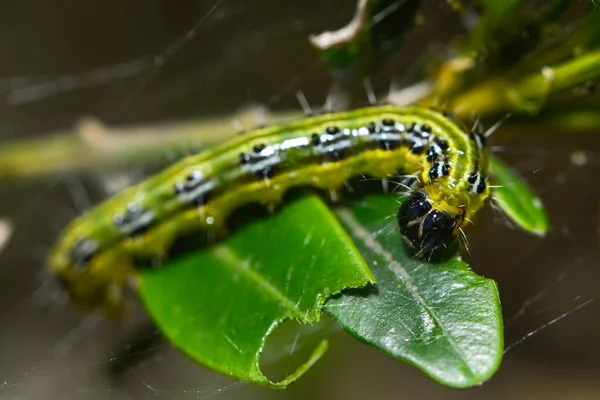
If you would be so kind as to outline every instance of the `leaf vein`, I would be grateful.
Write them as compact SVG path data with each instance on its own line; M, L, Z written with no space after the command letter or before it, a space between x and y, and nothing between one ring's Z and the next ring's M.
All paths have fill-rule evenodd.
M293 311L294 315L297 316L301 314L300 310L292 300L287 297L274 285L262 275L249 266L249 263L238 256L238 254L226 246L215 246L214 252L215 256L223 260L225 264L230 266L241 273L248 277L251 281L255 282L263 289L287 308Z

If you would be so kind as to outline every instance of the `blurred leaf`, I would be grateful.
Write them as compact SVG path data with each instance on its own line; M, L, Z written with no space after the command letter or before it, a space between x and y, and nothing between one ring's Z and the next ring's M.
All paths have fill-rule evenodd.
M549 43L556 44L561 31L557 22L568 10L573 3L569 0L550 0L542 4L536 4L514 0L499 1L493 0L479 0L481 12L477 23L465 39L461 49L461 55L442 63L437 72L432 98L442 104L455 97L459 97L475 85L489 86L504 77L511 83L517 77L521 77L532 71L536 72L549 63L539 65L537 60L531 58L531 54L537 52L547 56ZM569 50L573 53L573 47ZM554 58L554 62L560 61Z
M505 23L509 23L508 19L512 16L515 9L519 4L519 0L479 0L478 3L481 8L481 15L476 27L470 32L468 45L465 50L471 54L466 54L474 59L478 58L478 54L485 52L486 48L494 39L495 34Z
M323 302L330 296L346 288L361 287L375 280L355 246L335 217L317 197L310 196L295 200L270 218L254 221L236 232L225 241L172 260L159 269L144 271L139 278L138 292L150 314L169 340L197 362L231 377L267 386L284 387L302 375L325 351L328 342L322 341L307 362L281 382L271 382L259 370L259 359L267 337L283 320L291 318L301 322L314 322L318 320Z
M572 0L549 0L544 3L537 4L516 0L479 0L479 4L482 10L480 20L469 36L468 46L466 50L472 52L471 57L484 56L490 67L512 66L519 60L533 50L539 43L544 41L546 32L556 25L557 20L564 14L572 3Z
M465 6L462 1L463 0L447 0L447 2L452 8L455 12L462 12L465 10Z
M514 171L496 157L490 157L490 170L492 185L501 187L493 189L493 196L497 204L513 222L526 231L540 236L544 236L548 229L548 218L542 203L535 193L524 180Z
M358 0L356 13L351 21L343 28L333 31L310 36L310 42L317 50L338 83L347 89L352 88L375 69L384 65L386 60L395 53L404 33L411 27L420 4L420 0Z
M397 233L394 219L387 218L399 207L394 197L381 195L368 197L352 207L339 210L337 214L350 233L374 273L378 283L365 289L347 291L329 300L325 307L346 330L361 340L392 356L415 366L440 383L457 388L465 388L479 384L490 377L498 368L503 355L503 334L502 319L497 287L494 281L477 276L457 256L443 262L429 263L408 254Z
M518 70L523 70L527 68L530 70L539 69L547 65L550 65L566 61L590 51L597 49L600 44L600 15L600 10L597 10L597 5L592 2L589 2L590 11L575 22L568 28L559 28L554 35L546 38L547 46L540 46L534 51L528 55L527 62L520 66Z
M515 9L519 4L521 0L505 0L501 1L493 0L478 0L477 2L483 11L484 18L487 18L487 23L491 25L487 28L497 27L501 24L508 21L507 20L513 13Z

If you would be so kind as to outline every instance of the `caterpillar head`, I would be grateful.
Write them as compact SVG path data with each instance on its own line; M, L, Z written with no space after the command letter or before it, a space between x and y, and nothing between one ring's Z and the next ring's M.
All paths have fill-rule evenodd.
M420 255L430 255L434 253L443 252L454 249L458 240L459 227L462 223L463 215L454 215L449 211L436 208L425 193L417 190L412 193L399 209L397 216L398 225L404 241Z

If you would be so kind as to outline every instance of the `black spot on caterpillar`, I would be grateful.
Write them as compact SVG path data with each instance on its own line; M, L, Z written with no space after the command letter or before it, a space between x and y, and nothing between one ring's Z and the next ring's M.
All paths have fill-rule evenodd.
M419 182L397 213L398 226L404 242L420 255L452 246L456 242L461 229L481 207L489 194L485 181L488 161L487 150L482 136L467 131L457 121L432 110L416 107L375 106L351 111L310 117L286 125L256 129L212 149L183 159L137 185L124 190L75 220L68 226L49 257L49 266L68 287L74 300L87 305L109 308L120 304L122 289L133 272L136 259L159 258L167 252L176 238L194 231L218 229L232 212L243 205L251 203L271 204L278 201L288 189L307 185L322 189L338 189L349 179L360 174L382 179L399 171L417 176Z

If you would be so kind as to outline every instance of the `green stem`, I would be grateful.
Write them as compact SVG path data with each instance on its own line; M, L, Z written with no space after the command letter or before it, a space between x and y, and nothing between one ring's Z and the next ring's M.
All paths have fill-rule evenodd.
M588 81L600 78L600 51L594 51L553 67L544 67L539 71L520 79L512 80L507 77L488 81L474 87L451 101L449 108L459 115L475 114L480 115L487 115L508 112L536 114L546 102L547 97L551 94L580 85Z

